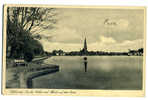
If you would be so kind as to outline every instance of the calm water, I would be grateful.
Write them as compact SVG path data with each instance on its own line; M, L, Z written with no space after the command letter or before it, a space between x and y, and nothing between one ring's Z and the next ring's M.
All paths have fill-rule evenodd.
M142 89L142 73L143 59L142 57L134 56L136 57L128 56L91 56L87 57L87 63L85 66L83 57L77 56L55 56L57 57L52 57L46 60L45 59L45 63L56 64L60 66L60 68L59 72L54 73L43 76L33 79L33 88L41 88L60 89L114 89L133 90Z

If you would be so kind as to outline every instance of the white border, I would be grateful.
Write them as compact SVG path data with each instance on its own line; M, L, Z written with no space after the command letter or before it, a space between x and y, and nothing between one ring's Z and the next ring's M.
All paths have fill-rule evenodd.
M144 6L148 7L148 1L140 0L3 0L3 1L1 0L0 6L1 6L0 12L1 16L0 17L1 18L0 25L1 29L0 36L1 34L0 39L0 49L1 47L0 54L1 59L0 61L0 65L2 66L2 17L3 13L2 12L3 4L44 4L61 5L95 5L112 6ZM34 99L38 100L45 99L53 99L57 100L62 99L73 100L75 99L82 100L80 99L84 100L88 100L92 99L97 100L99 99L104 100L112 99L110 100L122 100L126 99L128 100L135 99L133 100L138 99L143 100L148 99L148 95L147 90L148 90L147 85L146 86L146 97L144 98L125 98L121 97L123 98L107 97L108 98L102 97L73 97L69 96L67 97L61 96L55 97L57 96L52 97L54 96L47 97L49 96L44 97L40 96L34 98L32 95L31 97L25 96L2 96L1 94L0 99L2 100L6 100L13 99L17 100L24 99L22 100L29 99ZM148 82L147 82L148 80L147 75L146 73L146 85ZM147 47L148 45L146 45L146 49L148 53L148 49ZM148 61L147 58L147 53L146 56L146 62ZM1 66L0 68L2 71L2 68ZM146 27L147 29L148 27L148 26ZM1 81L1 76L0 79ZM148 36L147 34L146 36ZM147 42L146 44L148 44ZM147 71L145 72L147 73ZM0 84L1 86L1 82ZM148 11L147 12L148 14ZM147 66L147 63L146 64Z

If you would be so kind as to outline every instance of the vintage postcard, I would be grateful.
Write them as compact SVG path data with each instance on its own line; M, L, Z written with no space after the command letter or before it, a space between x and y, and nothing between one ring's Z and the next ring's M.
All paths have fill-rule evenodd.
M105 96L103 97L111 96L134 97L143 97L145 94L145 64L146 22L146 7L130 7L86 6L61 6L39 5L4 5L3 30L3 68L2 93L5 95L38 95L61 96Z

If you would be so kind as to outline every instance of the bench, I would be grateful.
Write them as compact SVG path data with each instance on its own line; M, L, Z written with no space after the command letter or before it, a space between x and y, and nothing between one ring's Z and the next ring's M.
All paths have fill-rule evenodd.
M14 65L17 66L27 66L28 64L22 59L15 59L14 61Z

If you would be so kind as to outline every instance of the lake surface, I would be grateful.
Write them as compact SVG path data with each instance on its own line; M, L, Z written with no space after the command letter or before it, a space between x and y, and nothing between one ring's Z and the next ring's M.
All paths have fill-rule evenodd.
M44 61L44 63L55 64L60 66L59 72L54 73L43 76L33 79L33 88L39 88L58 89L103 89L107 90L105 89L111 90L109 89L119 90L117 89L124 90L138 90L142 89L142 77L143 61L143 57L139 56L87 56L87 63L86 60L84 64L84 57L82 56L54 56Z

